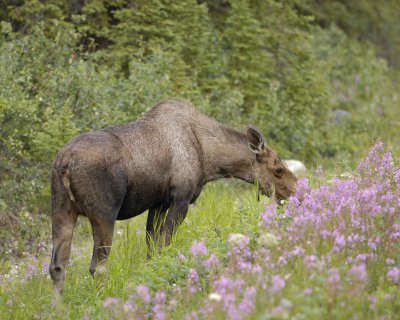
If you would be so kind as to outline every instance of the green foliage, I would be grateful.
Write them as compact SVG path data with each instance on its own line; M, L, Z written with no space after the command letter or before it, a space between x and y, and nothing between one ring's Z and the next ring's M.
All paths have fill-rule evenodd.
M262 110L260 120L269 121L265 125L268 136L291 152L290 156L299 157L308 161L318 162L319 155L324 149L324 144L321 140L327 120L328 107L326 94L327 84L321 81L319 75L319 62L313 51L313 37L310 28L311 17L299 15L291 2L283 3L279 1L254 1L254 10L256 15L261 21L265 35L265 45L271 56L272 65L271 72L268 76L271 80L271 89L273 93L272 103L276 106L269 112Z
M53 157L65 142L69 140L78 133L77 129L72 121L73 115L71 111L65 106L61 109L60 115L54 116L54 111L49 108L45 109L41 131L34 133L32 138L33 148L33 154L38 160L45 161L49 158L49 154Z
M399 95L396 89L396 84L391 78L390 71L386 61L376 57L376 52L372 46L354 42L339 29L334 26L326 30L317 29L315 33L314 50L320 61L321 67L325 71L324 76L321 80L331 84L328 88L331 110L343 110L349 112L349 116L340 123L331 122L328 126L329 132L325 157L335 153L338 159L352 163L357 155L361 153L365 146L361 141L369 144L380 137L386 141L395 148L397 132L399 132L399 112L398 103ZM331 113L332 121L335 115Z
M195 206L191 208L184 223L175 236L171 245L149 261L146 258L145 229L146 215L124 221L117 222L113 247L107 266L108 277L101 279L93 279L88 272L92 250L90 226L86 218L79 218L77 229L74 236L71 258L71 265L68 269L64 296L61 304L51 307L54 300L51 280L47 278L47 269L43 267L49 257L36 259L27 257L26 264L20 264L17 273L11 272L12 278L4 279L8 285L0 287L0 312L4 319L21 319L35 315L43 319L80 319L86 315L91 318L107 319L102 303L105 298L111 296L128 297L139 284L147 284L153 293L161 289L168 292L185 285L189 269L195 266L196 261L191 259L190 249L195 239L205 241L210 251L221 257L226 254L225 241L231 232L257 232L260 212L266 202L258 202L252 189L242 192L241 202L235 201L237 189L229 187L228 183L221 181L206 187ZM177 257L180 252L188 258L183 267ZM29 270L33 270L34 276L30 279ZM6 266L7 271L16 266ZM6 305L11 300L13 305ZM262 201L269 201L266 197Z
M400 3L396 0L387 0L383 4L372 0L356 1L324 1L307 0L298 2L297 6L303 11L311 14L316 17L316 22L325 28L329 27L333 24L338 26L349 36L353 39L372 42L381 56L385 57L389 63L398 67L400 64L400 42L396 39L400 29Z
M60 147L76 134L136 119L161 99L172 96L188 99L200 109L223 123L242 129L249 123L257 124L263 131L267 140L282 156L302 159L309 168L322 161L339 161L350 167L358 159L363 146L380 137L394 148L398 148L399 122L397 79L400 52L397 36L400 27L399 4L394 0L380 6L371 0L356 2L331 1L321 4L316 1L239 0L219 1L109 0L74 1L7 0L0 3L0 181L0 209L2 225L18 224L18 217L27 211L32 214L49 212L49 174L52 160ZM349 116L339 123L333 120L337 109L349 112Z

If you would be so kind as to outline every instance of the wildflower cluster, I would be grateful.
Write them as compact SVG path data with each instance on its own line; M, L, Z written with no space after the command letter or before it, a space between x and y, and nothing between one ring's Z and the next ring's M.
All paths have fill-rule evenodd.
M3 275L0 275L0 286L2 283L11 282L15 280L22 282L26 282L37 276L48 276L49 264L48 260L44 259L40 260L34 255L27 254L23 264L19 265L17 264L13 265L9 272Z
M113 301L119 308L133 313L135 319L148 318L161 319L172 318L178 301L186 304L185 319L243 319L262 315L268 318L319 318L336 317L340 318L357 317L395 317L394 311L400 308L400 271L399 251L400 227L400 168L395 166L390 152L384 152L382 144L378 142L360 164L358 174L340 179L336 178L324 185L314 189L310 188L306 179L300 180L296 194L292 196L285 208L279 208L274 204L269 205L261 215L259 231L252 235L230 234L226 242L227 257L223 259L210 251L202 241L196 241L191 248L189 259L180 253L178 260L188 268L186 287L172 292L157 292L152 299L145 286L138 287L137 292L125 302ZM106 299L105 306L110 309L110 305Z
M161 290L157 292L152 296L149 289L146 285L140 285L136 287L136 291L132 294L124 301L120 298L110 297L106 298L103 303L104 308L121 319L150 319L161 320L166 319L166 312L173 312L176 305L175 300L171 299L167 304L166 293Z

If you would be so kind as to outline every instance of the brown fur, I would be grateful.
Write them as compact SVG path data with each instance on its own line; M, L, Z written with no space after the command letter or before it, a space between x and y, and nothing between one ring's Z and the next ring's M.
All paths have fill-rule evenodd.
M185 218L189 204L194 202L207 182L222 178L235 177L251 183L257 182L263 193L270 194L273 185L277 198L288 198L295 190L297 178L266 144L260 130L250 125L246 134L225 127L201 113L188 102L175 99L168 99L160 102L142 118L137 121L77 136L64 146L55 159L52 170L52 204L53 250L50 273L58 293L63 291L66 265L68 261L73 231L78 215L86 215L92 225L94 246L90 272L94 273L99 264L103 266L110 252L115 221L130 218L149 210L146 230L149 256L152 250L152 243L161 241L167 245L175 229Z

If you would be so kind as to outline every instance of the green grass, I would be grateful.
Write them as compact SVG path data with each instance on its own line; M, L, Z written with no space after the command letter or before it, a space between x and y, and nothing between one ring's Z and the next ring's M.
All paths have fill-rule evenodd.
M103 302L106 297L121 297L124 301L139 284L147 284L153 293L160 289L168 291L184 286L191 261L183 264L176 259L179 253L189 256L190 247L195 240L204 240L209 250L224 258L226 251L226 239L230 233L254 234L258 231L259 216L267 198L257 201L256 191L253 187L226 181L221 181L207 186L194 206L191 206L187 217L173 239L172 244L148 262L146 258L145 227L147 213L129 220L116 222L113 246L107 266L107 276L102 279L93 279L88 271L92 252L92 243L90 225L82 216L75 231L71 256L72 265L68 268L64 295L60 304L53 306L53 289L49 275L38 275L27 281L23 280L24 272L21 273L21 278L12 281L4 280L0 289L0 312L2 319L79 319L85 316L92 318L108 318L104 313ZM7 301L12 301L12 305L7 305Z

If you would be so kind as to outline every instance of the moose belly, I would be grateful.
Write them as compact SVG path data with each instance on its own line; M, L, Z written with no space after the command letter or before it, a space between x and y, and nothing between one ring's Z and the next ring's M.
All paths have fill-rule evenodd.
M163 205L168 207L170 202L169 197L169 192L160 187L155 186L147 189L143 184L139 190L131 188L127 193L124 198L123 202L117 216L117 220L123 220L131 218L136 216L144 212L150 208Z

